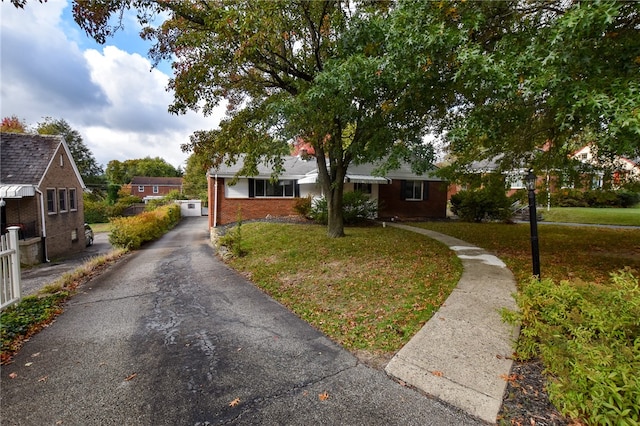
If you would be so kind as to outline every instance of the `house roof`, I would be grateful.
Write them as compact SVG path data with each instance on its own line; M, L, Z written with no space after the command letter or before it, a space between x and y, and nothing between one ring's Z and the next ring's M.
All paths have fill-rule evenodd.
M316 169L316 163L313 159L309 160L305 160L297 156L285 156L283 165L284 171L279 177L285 179L299 179L303 177L308 173ZM230 178L235 177L242 167L244 158L240 157L236 163L230 166L222 164L216 168L210 169L209 174L225 178ZM269 164L260 163L258 166L258 174L253 177L266 178L270 178L273 172L273 168Z
M55 155L59 148L63 149L71 160L72 169L84 190L85 186L65 141L61 135L47 135L16 133L0 133L0 185L4 187L13 186L31 186L39 187L43 178L54 159Z
M383 176L377 176L373 173L377 166L376 164L368 164L350 165L347 173L346 180L350 182L371 183L388 183L390 179L427 180L442 180L434 175L435 168L422 175L418 175L411 170L410 164L406 163L402 163L399 169L389 171ZM305 160L297 156L285 156L283 159L284 172L280 175L280 179L298 179L300 184L311 183L317 182L317 163L313 159ZM237 163L231 166L220 165L217 169L213 168L208 172L211 176L216 175L220 177L228 178L235 177L242 167L242 158L240 158ZM262 163L257 166L259 174L254 177L260 178L270 178L273 171L271 167Z
M179 177L141 177L137 176L132 178L131 185L150 185L173 186L181 186L183 182L183 178Z

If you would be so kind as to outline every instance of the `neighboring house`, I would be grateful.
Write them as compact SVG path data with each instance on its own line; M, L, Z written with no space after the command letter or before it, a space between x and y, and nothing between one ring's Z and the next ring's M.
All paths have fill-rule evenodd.
M618 156L611 159L602 159L597 157L594 152L591 145L587 145L573 153L572 158L587 166L580 186L589 187L586 189L594 189L608 187L617 189L627 182L634 181L640 181L640 166L638 159L633 160ZM575 182L569 182L569 186L575 186ZM584 182L587 177L588 181Z
M319 197L323 195L317 180L318 176L315 159L306 160L297 156L284 157L284 170L276 184L271 182L272 169L262 164L258 166L258 175L250 177L242 176L233 181L241 167L240 161L232 166L222 165L209 171L207 175L209 184L209 227L236 222L240 216L243 220L295 215L294 206L297 200L308 196ZM378 200L378 219L410 219L445 218L447 198L446 183L432 174L417 175L411 171L409 165L403 165L400 169L392 171L383 177L372 175L376 165L367 164L350 166L344 183L346 192L357 190L369 194L372 199Z
M21 262L25 264L35 264L85 250L83 195L85 186L63 137L59 136L7 133L0 133L0 188L1 232L5 233L8 226L19 226Z
M131 184L131 194L140 198L146 201L152 199L162 198L172 191L176 190L182 193L183 178L179 177L133 177Z

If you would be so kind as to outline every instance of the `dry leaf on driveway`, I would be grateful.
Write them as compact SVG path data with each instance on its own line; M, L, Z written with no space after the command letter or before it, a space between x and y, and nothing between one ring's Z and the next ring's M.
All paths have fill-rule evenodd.
M329 395L326 391L320 394L319 393L319 398L321 401L325 401L325 400L329 399Z
M229 405L231 407L236 407L240 402L240 398L236 398L230 402Z

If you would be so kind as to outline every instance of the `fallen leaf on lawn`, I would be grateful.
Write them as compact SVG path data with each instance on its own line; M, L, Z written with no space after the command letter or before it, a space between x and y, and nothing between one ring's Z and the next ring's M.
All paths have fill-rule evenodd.
M48 376L44 376L42 377L37 381L40 382L46 382L48 378Z
M136 377L137 375L137 373L133 372L135 373L133 373L127 377L126 376L125 381L129 381Z
M516 382L519 378L520 377L516 374L507 375L505 374L500 375L500 376L504 381L512 383Z
M29 366L33 365L33 362L29 362L25 363L26 368L27 367L31 367Z
M321 401L325 401L325 400L329 399L329 395L326 391L320 394L319 393L319 398Z
M433 371L432 373L434 376L441 377L443 376L443 372L439 371Z
M18 377L18 374L14 372L13 372L9 374L9 378L14 379Z
M230 402L229 405L231 407L235 407L240 404L240 399L238 398L236 398Z

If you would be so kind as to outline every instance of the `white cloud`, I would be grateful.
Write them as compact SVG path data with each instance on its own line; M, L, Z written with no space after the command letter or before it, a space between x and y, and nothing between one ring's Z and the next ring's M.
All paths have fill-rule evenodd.
M188 142L190 136L195 130L216 128L224 112L224 108L209 118L193 112L183 116L170 115L167 110L174 97L165 90L170 77L156 69L152 70L149 60L137 53L131 53L107 43L101 50L89 49L82 51L78 43L78 29L62 19L66 1L50 0L46 3L29 2L24 10L16 10L8 1L0 4L2 15L2 39L0 91L2 98L1 117L16 115L32 126L47 116L64 119L79 132L99 163L105 165L111 160L124 160L149 156L163 158L175 166L183 166L188 154L180 152L180 144Z

